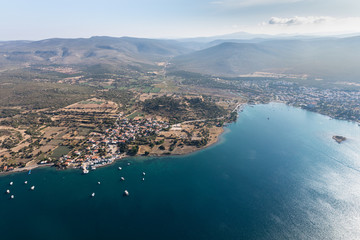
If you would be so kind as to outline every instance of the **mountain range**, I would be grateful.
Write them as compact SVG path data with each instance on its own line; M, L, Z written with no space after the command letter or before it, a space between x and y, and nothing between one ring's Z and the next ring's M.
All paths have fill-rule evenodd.
M4 70L10 67L23 67L33 65L84 65L89 66L97 64L108 64L116 67L127 66L139 66L156 67L158 62L169 62L167 71L186 71L217 76L235 77L240 75L261 72L295 74L305 74L313 78L319 78L340 81L360 81L360 70L357 65L360 60L360 37L348 37L344 38L332 37L320 37L306 38L292 37L271 39L267 38L239 39L220 39L201 42L197 41L150 39L124 37L120 38L106 37L90 37L92 38L66 39L50 39L38 41L14 41L0 42L0 69Z

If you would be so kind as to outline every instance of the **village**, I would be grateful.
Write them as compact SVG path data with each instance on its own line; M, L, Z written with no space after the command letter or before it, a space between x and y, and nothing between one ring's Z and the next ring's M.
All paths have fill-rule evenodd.
M134 146L130 149L128 149L128 145L132 143L136 140L158 135L160 131L171 128L168 122L160 121L151 118L139 119L129 119L125 118L121 119L121 113L113 128L109 128L102 134L94 132L90 133L90 137L82 150L74 150L71 155L67 154L60 158L63 167L81 168L84 174L88 173L90 170L94 170L98 167L110 164L116 159L120 159L128 155L137 155L138 147Z

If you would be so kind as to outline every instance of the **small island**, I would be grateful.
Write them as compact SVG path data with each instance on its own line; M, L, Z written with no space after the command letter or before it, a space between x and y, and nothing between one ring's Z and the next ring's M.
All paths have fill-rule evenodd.
M342 142L346 140L346 137L340 136L333 136L332 138L338 143L340 144Z

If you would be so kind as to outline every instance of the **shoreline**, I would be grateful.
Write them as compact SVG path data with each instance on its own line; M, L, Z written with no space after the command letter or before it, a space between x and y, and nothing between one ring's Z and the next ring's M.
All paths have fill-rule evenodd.
M140 157L145 159L150 158L177 157L191 155L214 146L219 143L223 140L222 137L227 133L231 131L226 127L232 123L228 123L221 127L222 131L217 135L215 141L211 141L206 145L199 148L193 147L190 151L186 151L183 153L174 153L168 152L171 154L160 154L156 153L147 155L146 156L141 154L133 156L127 155L115 159L110 163L98 167L104 167L109 166L116 162L116 161L135 158L139 158ZM239 114L244 110L247 105L250 106L275 103L276 104L281 104L303 110L329 117L331 119L342 121L346 121L354 124L358 124L360 126L358 121L349 120L343 119L337 119L330 116L317 111L313 111L279 101L272 101L265 103L260 103L249 104L247 103L243 104L239 104L234 110ZM14 173L23 172L38 168L45 167L53 167L55 163L49 163L45 164L35 165L26 166L21 168L17 167L10 171L0 172L0 176ZM78 169L82 169L79 167L68 167L70 168L61 169L59 170Z
M165 157L176 157L185 156L197 153L199 152L215 146L223 141L222 136L230 132L230 130L226 127L228 126L224 126L222 127L223 131L217 136L217 140L207 145L193 150L185 153L179 154L172 154L168 155L164 154L154 154L150 155L150 154L146 156L142 155L134 156L128 156L129 158L134 157L154 157L158 158Z
M0 172L0 176L4 175L8 175L13 173L17 173L24 172L39 168L52 167L54 166L54 163L46 163L48 164L44 164L29 166L14 168L14 169L10 171Z
M227 133L231 131L227 128L228 124L225 125L221 127L222 130L220 134L216 136L216 140L211 142L208 144L202 147L193 149L192 151L176 154L150 154L146 156L142 155L138 155L132 156L128 155L118 158L114 159L111 163L100 166L98 167L106 167L111 165L118 161L128 159L136 158L140 157L147 158L154 158L173 157L177 157L190 155L209 148L214 146L222 141L222 136ZM10 171L0 172L0 176L7 175L14 173L18 173L44 167L54 167L55 163L49 163L45 164L41 164L31 165L23 167L17 167ZM81 168L75 167L68 167L70 168L59 169L59 170L80 169L81 171Z
M341 121L345 121L353 123L358 124L359 128L360 126L360 120L354 120L343 118L339 118L332 116L328 114L323 113L319 111L314 111L311 109L307 109L300 107L302 106L297 106L293 104L289 104L285 102L279 100L275 100L267 103L256 103L252 105L264 104L277 103L284 104L288 106L294 107L300 109L305 110L310 112L319 114L325 116L329 117L331 119Z

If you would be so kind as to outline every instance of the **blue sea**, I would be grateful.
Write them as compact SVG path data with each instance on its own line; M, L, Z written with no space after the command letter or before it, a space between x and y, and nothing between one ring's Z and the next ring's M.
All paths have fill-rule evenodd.
M360 127L355 123L333 120L326 116L287 106L283 104L272 103L264 105L248 106L239 115L237 122L228 126L219 143L201 151L186 156L153 158L131 158L123 160L84 175L78 170L59 171L53 168L35 168L29 176L28 172L0 175L0 240L12 239L43 240L56 239L187 239L338 239L360 239ZM348 139L339 145L332 138L333 134L344 136ZM15 198L11 200L5 190L10 189ZM129 197L122 196L125 189L129 191ZM36 190L29 190L33 184ZM146 173L144 182L142 172ZM94 191L95 197L90 196Z

